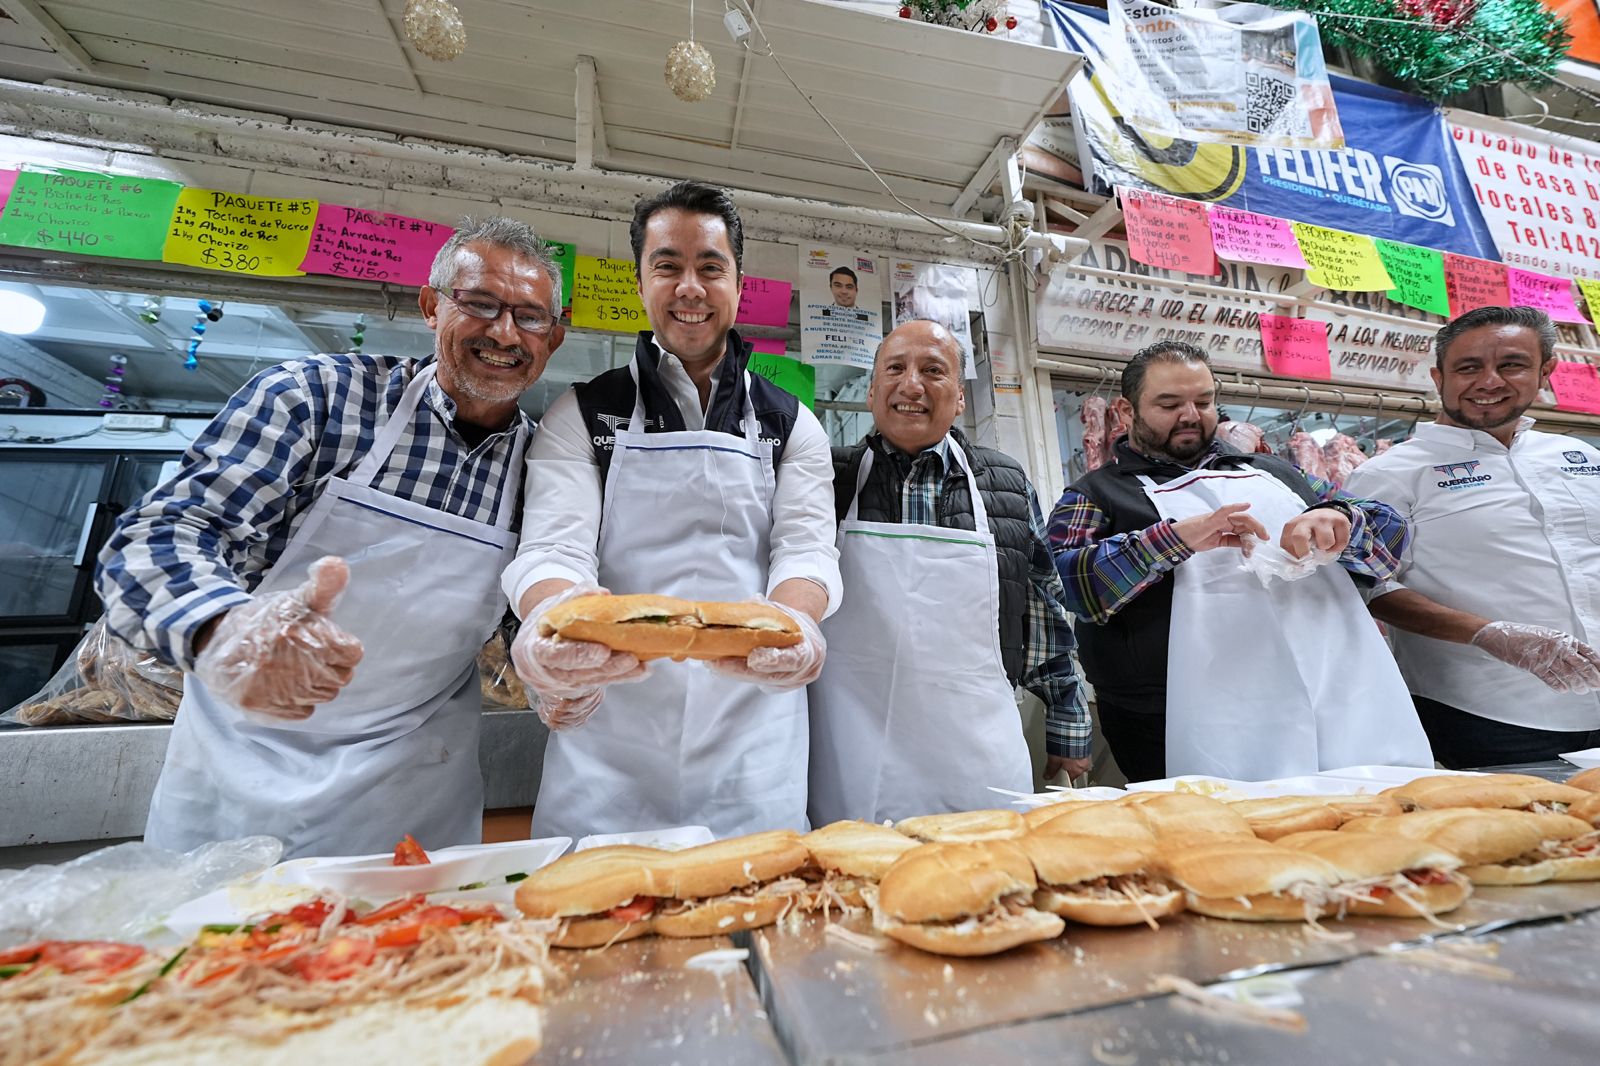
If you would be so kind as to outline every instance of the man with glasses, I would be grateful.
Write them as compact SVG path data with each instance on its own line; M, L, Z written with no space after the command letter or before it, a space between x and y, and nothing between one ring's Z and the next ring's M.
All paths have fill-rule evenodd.
M186 670L185 691L147 822L146 840L177 851L219 839L266 833L285 840L285 856L369 853L391 849L409 832L427 849L480 840L483 784L477 758L481 700L474 658L506 609L497 579L516 547L519 497L530 424L517 405L562 342L560 272L533 229L509 218L467 219L439 252L419 299L423 317L435 334L434 355L418 360L361 353L319 355L264 370L237 392L187 452L178 473L122 515L100 559L98 582L112 632Z
M750 348L733 330L741 290L742 224L726 190L685 181L636 205L630 236L650 331L641 332L632 362L571 390L551 405L530 455L522 545L503 585L524 623L512 651L519 673L539 694L539 712L552 727L533 824L534 836L583 836L700 823L722 837L758 830L805 827L808 734L805 686L820 674L825 649L817 623L840 602L830 447L817 418L794 397L747 370ZM595 643L540 637L539 617L563 599L602 588L615 593L654 593L699 600L766 599L792 615L805 635L801 644L711 664L656 662L646 671L635 657Z

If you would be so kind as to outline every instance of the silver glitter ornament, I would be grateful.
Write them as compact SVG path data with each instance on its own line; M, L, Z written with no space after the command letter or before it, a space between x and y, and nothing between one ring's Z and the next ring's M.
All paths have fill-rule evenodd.
M445 62L455 59L465 51L466 37L462 15L450 0L408 0L403 15L403 24L406 37L419 53L436 61Z
M714 61L711 55L700 43L692 41L680 41L669 49L665 70L665 80L670 89L678 98L687 102L698 102L708 97L716 85Z

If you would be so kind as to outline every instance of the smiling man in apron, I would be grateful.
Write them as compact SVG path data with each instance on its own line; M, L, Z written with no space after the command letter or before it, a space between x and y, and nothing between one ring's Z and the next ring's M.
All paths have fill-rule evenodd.
M1032 792L1032 770L1015 696L1017 686L1029 687L1045 704L1048 745L1075 776L1088 768L1090 724L1072 656L1074 639L1034 491L1019 463L1002 453L975 446L953 424L965 407L960 342L938 322L912 321L891 331L878 350L868 397L876 430L854 448L835 450L839 561L850 595L823 627L832 652L820 678L811 688L810 815L816 825L847 818L872 821L995 806L990 786Z
M721 837L768 829L805 827L808 735L805 688L821 670L825 647L817 624L841 599L834 535L831 456L825 433L808 407L747 369L749 348L732 329L741 289L742 224L726 190L685 181L637 205L631 229L640 292L652 330L640 333L633 361L563 395L550 408L529 459L522 543L503 585L524 623L512 651L520 674L540 695L539 712L552 727L533 823L534 836L612 833L700 823ZM655 593L697 600L769 599L794 617L806 635L801 644L715 664L656 662L644 671L635 658L592 643L539 638L537 620L559 598L598 587L616 594Z
M177 475L124 513L100 559L99 586L112 631L185 669L185 690L146 828L148 842L180 851L216 839L268 833L286 841L285 856L367 853L391 849L405 832L430 849L480 840L483 786L477 755L481 701L474 658L505 611L497 577L515 550L520 488L530 424L516 404L563 340L559 270L535 233L524 222L492 218L464 225L440 250L419 301L435 336L435 356L421 361L359 353L320 356L267 369L238 392L189 450Z
M1070 486L1052 514L1050 536L1077 627L1084 672L1095 689L1102 730L1119 766L1132 782L1192 773L1256 781L1362 763L1431 767L1432 754L1398 670L1352 579L1369 583L1391 579L1410 534L1404 521L1383 503L1357 499L1271 455L1243 454L1217 438L1216 385L1204 351L1186 343L1163 340L1136 353L1124 370L1117 408L1131 432L1115 442L1113 460ZM1239 568L1241 537L1247 533L1276 544L1299 559L1315 548L1336 553L1338 561L1294 582L1275 580L1266 586Z

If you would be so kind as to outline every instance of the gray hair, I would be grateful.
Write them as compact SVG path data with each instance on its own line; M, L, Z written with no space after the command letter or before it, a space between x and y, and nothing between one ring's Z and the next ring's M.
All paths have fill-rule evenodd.
M1542 366L1553 358L1558 335L1555 325L1546 313L1535 308L1524 306L1483 306L1464 313L1439 329L1435 336L1436 367L1443 371L1447 349L1464 333L1477 328L1489 326L1514 326L1532 330L1538 336Z
M460 253L468 244L481 243L507 249L525 259L535 262L551 280L553 297L552 308L558 316L563 305L561 271L548 247L530 224L503 216L489 216L479 219L464 215L453 234L438 251L430 269L428 285L436 290L449 291L460 269Z

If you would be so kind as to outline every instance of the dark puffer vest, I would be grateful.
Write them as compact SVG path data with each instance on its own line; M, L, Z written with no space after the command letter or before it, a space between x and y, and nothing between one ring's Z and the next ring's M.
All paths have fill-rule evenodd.
M967 456L986 509L989 527L996 540L999 583L999 633L1003 665L1008 679L1015 687L1023 675L1028 628L1027 607L1029 571L1033 547L1025 470L1005 453L972 445L958 429L952 428L950 434ZM869 445L874 451L873 466L861 491L858 519L876 522L901 522L900 487L895 474L896 466L881 435L874 433L852 448L834 448L836 511L841 522L849 509L862 456ZM975 526L969 488L965 477L953 461L947 470L937 508L938 526L972 531Z

